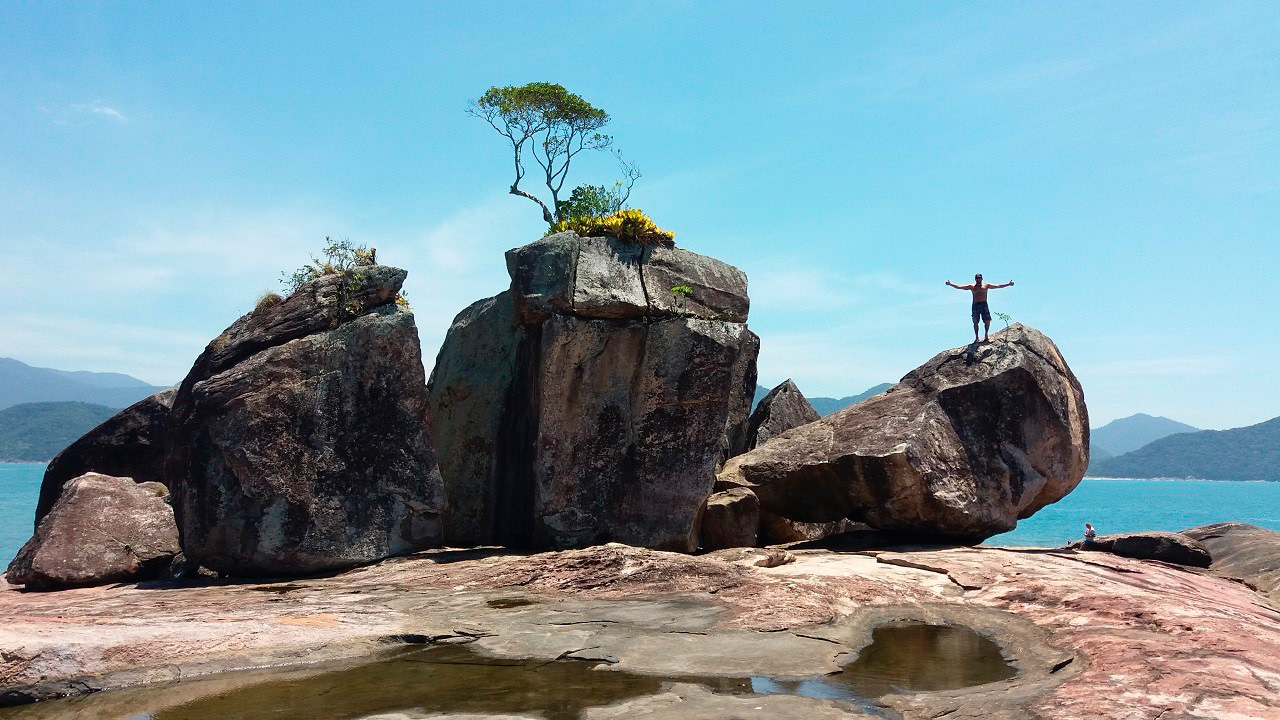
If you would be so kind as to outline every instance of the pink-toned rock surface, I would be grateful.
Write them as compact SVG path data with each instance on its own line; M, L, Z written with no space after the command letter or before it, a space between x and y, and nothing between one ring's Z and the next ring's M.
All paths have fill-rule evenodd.
M14 699L181 678L222 670L367 655L394 643L470 637L477 651L499 657L606 657L612 669L661 675L816 676L833 670L858 652L874 623L898 619L967 624L1001 643L1019 664L1020 677L964 690L887 696L881 700L907 718L1061 718L1065 719L1280 718L1280 612L1240 583L1162 564L1091 553L985 548L843 554L820 550L793 550L794 562L767 568L713 556L695 557L615 546L524 556L448 551L426 553L328 577L279 583L95 588L52 593L0 592L0 688ZM56 717L57 704L24 707L25 717ZM175 704L194 683L164 690ZM115 693L102 693L89 700L110 703Z

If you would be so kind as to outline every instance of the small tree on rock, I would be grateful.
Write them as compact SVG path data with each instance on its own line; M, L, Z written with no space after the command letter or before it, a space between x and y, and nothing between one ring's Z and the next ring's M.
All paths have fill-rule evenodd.
M540 207L544 221L551 225L580 211L598 212L598 207L621 208L639 174L634 165L621 160L627 181L608 188L601 186L581 186L573 191L569 199L561 201L561 197L572 160L584 150L604 150L612 147L613 137L599 132L610 119L608 114L558 84L537 82L520 86L492 87L469 105L467 112L486 121L512 144L515 176L508 192L533 201ZM519 186L527 171L525 162L531 156L541 170L542 179L550 193L550 204Z

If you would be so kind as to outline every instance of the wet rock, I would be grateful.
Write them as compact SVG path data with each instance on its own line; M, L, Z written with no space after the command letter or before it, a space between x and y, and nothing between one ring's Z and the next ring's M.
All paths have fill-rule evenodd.
M751 491L744 488L736 488L724 492L714 493L708 497L701 521L699 546L707 550L755 546L760 517L759 501Z
M241 318L210 344L181 385L175 401L166 476L172 484L184 552L189 560L228 575L295 575L348 567L439 544L444 495L429 437L424 373L413 314L394 303L406 271L384 266L366 266L352 274L323 276L278 304L262 307Z
M140 401L121 411L64 449L47 466L41 486L36 511L36 525L52 509L67 482L89 472L132 478L136 483L164 481L163 468L169 415L177 390L170 389Z
M1082 389L1053 342L1037 331L1019 324L994 335L991 343L945 351L911 373L889 391L826 418L795 429L728 462L719 476L720 484L750 487L760 499L763 511L801 522L831 522L846 518L881 529L914 533L919 538L971 543L1014 528L1016 521L1065 496L1079 483L1087 466L1088 420Z
M565 548L615 541L664 549L693 550L693 525L732 435L744 429L759 340L745 328L746 301L745 275L728 265L684 251L631 245L611 238L583 238L563 232L507 253L511 290L471 306L457 317L441 349L429 385L435 442L451 507L444 520L447 543L460 545L499 544L518 547Z
M1211 558L1209 551L1199 542L1183 534L1164 532L1149 532L1145 533L1118 534L1099 536L1087 549L1079 542L1072 543L1070 547L1110 553L1135 559L1154 560L1188 566L1206 568L1210 566Z
M1196 541L1207 550L1211 559L1210 570L1213 574L1245 582L1274 603L1280 604L1280 533L1241 523L1218 523L1187 530L1182 534Z
M772 438L796 427L819 420L821 416L813 408L790 378L767 393L750 416L747 431L747 442L744 451L753 449Z
M53 507L42 519L34 535L21 549L8 568L6 576L9 583L25 585L31 589L55 589L148 578L160 574L178 551L178 538L172 509L167 502L168 492L163 484L152 482L136 483L130 478L87 473L67 483Z

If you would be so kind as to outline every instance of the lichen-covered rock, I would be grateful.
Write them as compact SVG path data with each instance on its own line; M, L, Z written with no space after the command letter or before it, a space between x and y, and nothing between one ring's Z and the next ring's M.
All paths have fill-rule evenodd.
M68 482L52 508L41 520L33 536L22 548L9 566L6 575L8 582L34 589L54 589L149 578L167 570L170 560L179 550L173 511L167 501L168 491L162 484L154 482L135 483L131 478L88 473Z
M173 489L183 551L189 561L232 575L295 575L348 567L439 544L444 495L429 435L424 371L413 314L394 303L406 272L385 266L367 266L352 274L324 276L278 304L262 307L242 318L208 346L178 390L165 471Z
M511 290L473 305L458 316L441 349L429 386L434 438L451 507L446 517L446 539L451 545L500 544L519 547L563 548L612 542L679 550L694 549L693 526L733 433L744 429L749 403L744 386L754 385L757 339L743 325L747 310L745 275L728 265L684 251L638 246L610 238L584 238L561 232L507 253Z
M945 351L909 374L891 390L821 420L790 430L749 452L730 460L719 475L720 485L749 487L760 497L762 510L801 522L861 521L879 529L909 532L923 538L973 543L1015 527L1016 521L1065 496L1078 485L1088 463L1088 419L1082 389L1053 342L1034 329L1017 325L993 335L991 343Z
M757 406L749 418L743 452L753 449L772 438L796 427L819 420L821 416L814 409L791 379L787 379L768 393Z
M700 523L700 547L706 550L716 550L739 547L755 547L757 540L757 535L760 522L760 508L758 499L751 491L744 488L737 488L726 491L714 493L708 497Z
M40 489L35 518L36 524L52 509L67 482L89 472L131 478L136 482L162 482L164 478L163 468L169 415L176 389L169 389L131 405L84 435L59 453L47 466Z
M1071 545L1075 548L1105 552L1136 559L1161 561L1175 564L1206 568L1210 566L1211 558L1209 551L1199 542L1183 534L1167 532L1147 532L1143 533L1116 534L1097 537L1086 549L1078 542Z

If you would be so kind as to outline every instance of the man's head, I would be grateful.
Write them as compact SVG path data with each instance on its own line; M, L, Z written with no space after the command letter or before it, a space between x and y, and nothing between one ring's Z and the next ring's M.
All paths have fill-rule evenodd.
M975 275L975 283L980 284L981 284L983 280L983 276L980 273Z

